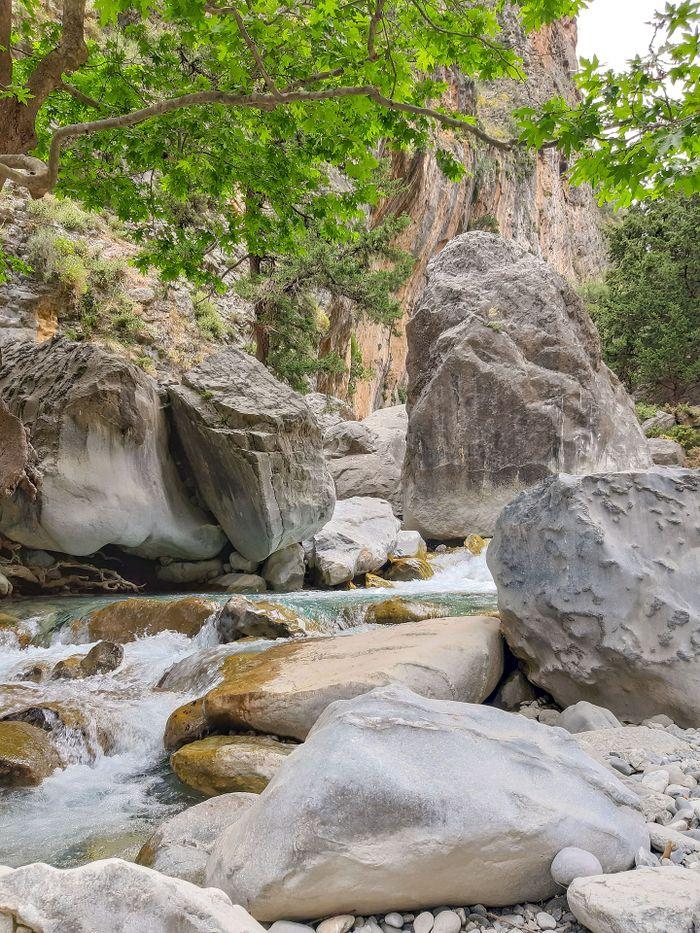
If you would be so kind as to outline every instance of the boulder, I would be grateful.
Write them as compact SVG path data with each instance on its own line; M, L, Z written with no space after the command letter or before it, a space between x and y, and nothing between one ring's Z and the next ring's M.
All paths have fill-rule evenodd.
M658 431L663 432L675 427L676 423L676 418L674 414L661 410L652 417L643 421L641 426L644 434L648 436L652 432Z
M209 796L239 792L260 793L267 785L285 759L296 746L279 742L266 736L213 735L183 746L171 756L171 767L181 781L201 793Z
M89 933L132 930L155 933L263 933L263 928L239 906L235 906L221 890L200 887L162 874L154 870L115 858L110 858L69 869L59 869L39 862L0 873L0 916L10 914L17 924L28 928L34 933Z
M0 368L0 392L10 412L24 423L36 455L35 469L39 492L20 482L12 496L0 499L0 532L28 547L86 556L111 543L146 557L211 558L221 550L225 538L210 518L190 502L170 454L168 428L157 384L140 369L92 344L72 342L61 338L38 344L13 340L3 344Z
M697 471L660 469L655 471L555 477L526 492L502 511L486 560L496 582L503 632L512 650L523 661L529 679L546 689L563 707L582 699L609 709L618 717L636 721L664 712L681 726L696 726L700 717L700 591L697 584L700 561L700 475Z
M329 428L346 421L353 420L353 409L347 402L336 397L318 392L313 392L305 395L303 399L314 415L324 435Z
M353 697L380 685L400 682L424 696L481 703L493 690L502 674L503 656L498 620L487 617L475 616L410 623L324 638L306 638L251 654L234 653L221 661L220 676L223 681L205 695L203 703L205 717L211 731L222 732L245 729L303 740L323 710L333 701ZM194 675L187 658L173 667L161 683L168 689L182 689L184 685L178 669Z
M567 890L568 906L577 920L593 933L694 933L700 926L700 876L697 871L675 866L641 868L617 874L605 874L575 880Z
M39 784L53 771L61 766L61 762L47 733L37 726L21 721L1 721L0 726L0 787L9 788L35 786Z
M194 742L205 737L210 730L204 711L202 697L176 708L167 720L163 741L164 747L166 751L172 752L186 744Z
M324 449L329 469L334 480L337 498L341 500L357 496L380 498L389 501L397 515L402 515L403 501L401 481L402 467L406 449L406 437L408 421L405 405L399 405L377 410L361 421L346 421L329 428L324 436Z
M391 685L328 707L305 740L241 819L222 833L213 848L205 874L206 883L218 886L262 921L323 917L341 913L383 914L391 910L414 912L438 904L479 904L496 906L542 900L557 892L549 866L562 847L575 844L595 854L607 872L631 867L636 849L649 846L644 820L634 807L635 799L613 775L582 753L569 734L490 707L420 697L404 687Z
M410 558L410 557L427 558L427 546L421 535L417 531L401 530L398 535L395 543L389 554L389 559Z
M558 726L565 729L571 733L581 733L612 728L621 728L623 724L606 708L597 706L586 701L580 701L562 711L557 722Z
M100 641L85 655L74 655L60 661L53 667L49 679L80 679L115 670L122 663L124 652L122 646L114 642Z
M276 552L269 557L262 568L262 575L271 590L280 592L300 591L303 587L306 570L304 550L300 544L293 544Z
M357 575L375 571L387 562L389 552L394 546L400 530L400 522L394 515L390 503L380 498L354 497L337 502L331 519L313 538L308 551L309 564L323 584L333 586L352 580Z
M445 618L449 611L446 607L430 603L426 603L397 596L379 602L373 603L368 607L363 622L374 624L390 625L423 621L428 619Z
M215 603L194 596L171 600L135 597L116 601L94 612L85 619L79 619L72 623L71 628L74 637L84 642L103 640L123 644L145 636L153 636L165 631L173 631L192 637L196 635L217 607Z
M172 585L200 583L208 581L223 574L223 564L218 558L206 561L187 562L173 561L157 569L156 576L159 581Z
M240 594L228 600L217 616L215 624L221 643L227 643L246 637L269 639L301 637L305 636L305 631L296 612L284 606L264 600L253 601Z
M384 573L384 577L388 580L394 582L407 582L430 579L434 575L434 571L429 561L424 557L414 557L410 558L398 558L392 559L389 566Z
M491 702L498 708L510 711L517 711L522 704L530 703L536 699L536 694L531 684L520 670L514 670L504 678Z
M248 594L261 593L267 591L267 585L265 580L257 574L232 572L216 578L211 581L211 586L215 589L230 593Z
M203 884L206 862L217 836L240 817L257 798L257 794L243 793L230 793L213 797L186 809L162 822L142 847L136 858L137 863L154 869L164 874L199 885Z
M331 517L334 500L333 483L324 462L321 433L318 423L301 396L275 378L262 363L240 350L230 347L208 358L184 376L182 385L170 389L176 427L200 495L221 525L232 544L244 557L260 562L278 550L311 536Z
M593 876L601 874L603 870L600 861L592 853L574 846L568 846L561 850L554 859L550 868L553 880L562 887L568 887L576 878Z
M513 242L478 230L456 237L428 264L427 285L407 326L408 354L408 443L403 476L405 525L432 539L464 538L468 533L491 534L500 510L523 490L558 472L581 473L651 467L651 457L631 402L620 383L603 362L598 334L575 291L554 269Z
M654 465L660 466L684 466L686 457L683 447L675 441L669 438L658 437L660 438L649 438L648 443Z

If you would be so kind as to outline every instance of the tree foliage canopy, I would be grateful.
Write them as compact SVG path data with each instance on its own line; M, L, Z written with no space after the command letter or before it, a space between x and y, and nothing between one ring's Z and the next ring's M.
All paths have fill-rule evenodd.
M685 400L700 389L700 242L697 235L700 224L700 195L689 198L677 196L632 207L620 222L613 222L608 229L610 265L602 285L589 287L584 291L588 306L601 334L607 361L629 390L652 400L677 402Z

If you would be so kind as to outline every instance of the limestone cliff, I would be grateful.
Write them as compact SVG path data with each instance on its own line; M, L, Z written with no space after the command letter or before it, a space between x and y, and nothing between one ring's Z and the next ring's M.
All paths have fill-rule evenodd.
M373 371L372 377L359 383L352 402L359 418L377 408L403 399L406 355L405 321L423 287L426 264L453 236L471 229L485 229L501 233L552 264L565 277L577 283L598 273L605 262L599 212L589 187L572 188L563 176L567 167L560 153L550 149L534 156L501 152L468 139L460 140L445 134L439 143L462 160L469 170L461 183L451 183L441 173L431 152L401 153L392 155L392 175L403 182L401 192L380 206L374 215L377 221L391 213L408 213L413 221L402 236L401 245L415 256L415 267L400 296L407 312L393 335L384 327L365 323L355 330L364 365ZM450 106L478 116L485 128L496 135L512 134L511 113L515 106L535 105L557 94L573 101L576 92L572 77L576 64L576 23L571 20L560 21L528 37L509 16L503 30L524 61L527 81L505 80L477 87L458 72L448 74ZM352 322L347 306L335 306L325 348L348 353ZM319 388L337 396L348 397L348 378L329 376Z

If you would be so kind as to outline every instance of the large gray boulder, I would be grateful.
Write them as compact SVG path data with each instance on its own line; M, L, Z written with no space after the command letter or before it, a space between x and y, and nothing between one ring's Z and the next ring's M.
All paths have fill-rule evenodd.
M212 558L222 549L225 539L213 520L190 502L169 452L168 428L157 386L142 370L94 345L57 339L38 344L11 340L2 345L0 368L0 392L9 412L24 424L33 448L31 473L39 492L26 482L19 482L12 496L0 498L0 532L28 547L52 550L74 555L88 555L109 544L118 545L145 557Z
M201 497L214 514L237 551L250 560L261 561L278 550L312 535L331 517L334 501L333 483L324 462L320 426L300 395L279 381L256 359L237 349L229 348L210 357L186 374L181 385L170 389L176 427Z
M345 421L327 429L324 440L324 449L331 474L334 480L337 498L346 499L355 496L367 496L385 499L390 502L396 514L401 516L403 507L401 476L406 447L408 420L405 405L398 405L376 411L361 421Z
M408 444L404 470L404 523L429 538L461 538L472 532L491 534L500 509L524 489L558 472L581 473L651 467L651 457L632 405L623 387L602 361L600 341L593 324L572 287L548 265L512 242L481 231L456 236L428 266L427 286L408 325Z
M567 896L570 909L580 923L593 933L695 933L700 927L700 875L698 871L676 866L666 866L576 879L568 889Z
M331 518L314 536L307 548L308 565L322 584L333 586L352 580L355 576L374 571L386 563L399 535L401 524L394 514L391 505L383 499L357 496L337 502Z
M616 473L577 477L561 476L548 480L520 496L501 513L486 559L496 582L503 632L512 650L523 661L530 679L549 691L563 707L585 699L635 723L663 712L682 726L698 726L700 712L700 473L690 470L659 469L647 472Z
M201 888L188 882L163 875L156 871L118 859L107 859L92 862L77 868L63 870L41 863L30 864L13 870L0 869L0 921L8 914L18 926L27 927L34 933L106 933L110 931L140 931L153 933L263 933L262 927L239 906L235 906L221 890Z
M328 707L304 742L288 759L251 808L219 837L208 860L205 883L220 887L261 921L330 916L343 913L384 914L390 910L415 911L441 904L503 905L544 899L557 891L549 871L552 860L563 847L577 845L595 854L607 872L631 867L636 849L649 846L646 828L633 797L613 775L583 753L569 734L490 707L420 697L406 688L391 685Z

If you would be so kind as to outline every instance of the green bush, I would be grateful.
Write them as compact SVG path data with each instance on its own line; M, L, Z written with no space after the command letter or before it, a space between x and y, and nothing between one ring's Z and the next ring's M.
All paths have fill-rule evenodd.
M79 231L84 232L100 223L98 218L82 209L76 202L69 198L58 198L48 195L43 198L28 202L27 209L31 216L40 224L56 223L71 231Z
M203 335L213 339L219 339L223 337L226 331L226 328L219 312L214 302L203 296L195 296L193 304L194 317L199 329Z
M678 196L635 206L628 211L621 222L612 223L607 231L610 265L602 282L588 286L581 291L600 332L606 360L631 392L644 393L646 399L677 403L700 387L700 239L697 234L700 224L700 196L686 198Z
M700 430L691 426L683 425L676 425L672 427L664 430L655 428L649 432L649 437L662 437L669 438L677 442L688 452L696 448L700 448Z

